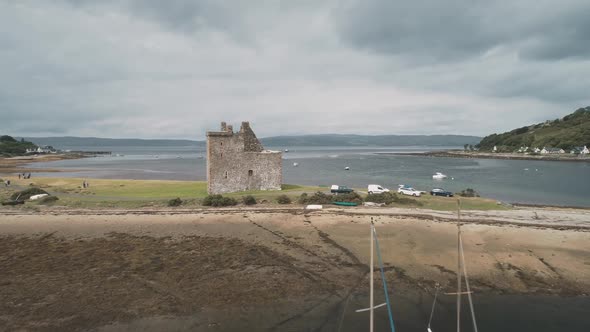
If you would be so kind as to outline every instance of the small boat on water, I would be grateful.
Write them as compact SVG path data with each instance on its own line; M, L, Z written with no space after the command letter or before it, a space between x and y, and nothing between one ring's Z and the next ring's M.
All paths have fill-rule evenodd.
M289 152L289 149L285 149L284 152L287 153Z
M346 170L350 170L350 167L346 166L348 167L343 168Z
M446 179L447 177L448 176L440 172L436 172L432 177L434 179L443 180L441 179Z
M296 162L294 162L293 165L293 167L297 167L300 165Z

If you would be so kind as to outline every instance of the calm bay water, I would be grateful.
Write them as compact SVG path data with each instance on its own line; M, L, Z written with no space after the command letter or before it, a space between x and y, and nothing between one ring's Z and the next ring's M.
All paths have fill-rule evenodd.
M284 154L283 174L285 183L312 185L324 185L339 184L366 189L367 184L377 184L396 189L398 184L410 185L420 190L429 190L437 186L454 192L473 187L483 196L509 202L590 207L590 163L514 160L441 158L435 157L396 155L396 153L430 151L438 148L426 147L288 147L289 152ZM38 176L136 179L193 180L206 180L206 162L204 148L195 146L175 147L125 147L107 148L114 153L110 156L32 164L38 168L58 168L66 171L61 173L40 173ZM450 177L442 181L433 180L431 176L439 170ZM274 147L282 151L286 147ZM292 163L299 163L295 168ZM92 148L81 148L88 151ZM343 169L350 166L348 171Z

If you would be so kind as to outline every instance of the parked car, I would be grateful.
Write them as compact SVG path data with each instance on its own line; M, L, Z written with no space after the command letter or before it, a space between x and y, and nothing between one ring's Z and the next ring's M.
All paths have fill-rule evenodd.
M375 184L369 184L368 187L368 194L378 194L386 192L389 192L390 190L379 185Z
M414 188L406 186L400 185L400 186L398 189L398 193L402 194L416 197L420 197L422 193L423 192L414 189Z
M332 185L331 188L331 192L332 194L345 193L349 193L354 191L353 189L346 187L348 186Z
M444 189L440 188L435 188L430 191L431 196L432 195L434 196L438 196L453 197L454 196L452 192L446 191Z

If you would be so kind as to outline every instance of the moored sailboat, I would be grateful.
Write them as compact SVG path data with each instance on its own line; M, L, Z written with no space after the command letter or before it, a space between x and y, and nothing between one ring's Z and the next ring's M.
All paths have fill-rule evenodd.
M371 217L370 247L371 245L370 254L370 303L368 308L356 310L356 313L370 311L369 331L374 332L374 309L375 309L387 306L391 332L395 332L393 317L389 297L387 285L385 277L379 244L376 231L374 225L373 220ZM374 305L374 249L377 249L377 253L385 297L386 302L378 305Z
M464 254L462 237L461 226L461 211L460 200L458 200L457 221L457 249L458 253L457 276L457 291L453 293L445 293L445 295L456 295L457 297L456 303L457 309L457 332L460 332L461 328L460 322L461 318L461 305L462 295L467 295L473 326L473 331L478 332L478 331L474 308L471 294L473 293L470 288ZM430 317L427 328L427 332L434 332L431 328L431 324L435 309L436 302L439 289L438 284L437 285L435 295ZM466 291L462 292L462 274L465 280Z

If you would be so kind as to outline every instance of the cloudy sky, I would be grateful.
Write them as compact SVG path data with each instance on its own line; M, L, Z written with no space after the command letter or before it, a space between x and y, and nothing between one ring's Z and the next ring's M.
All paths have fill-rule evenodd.
M241 1L203 0L162 1L158 0L120 0L20 1L0 0L0 133L18 136L77 136L202 139L206 130L216 130L220 121L237 124L248 119L260 137L284 134L330 133L382 134L460 134L483 135L562 116L590 103L590 0L516 0L512 1L434 0L410 1L376 0L324 1L314 0L245 0Z

